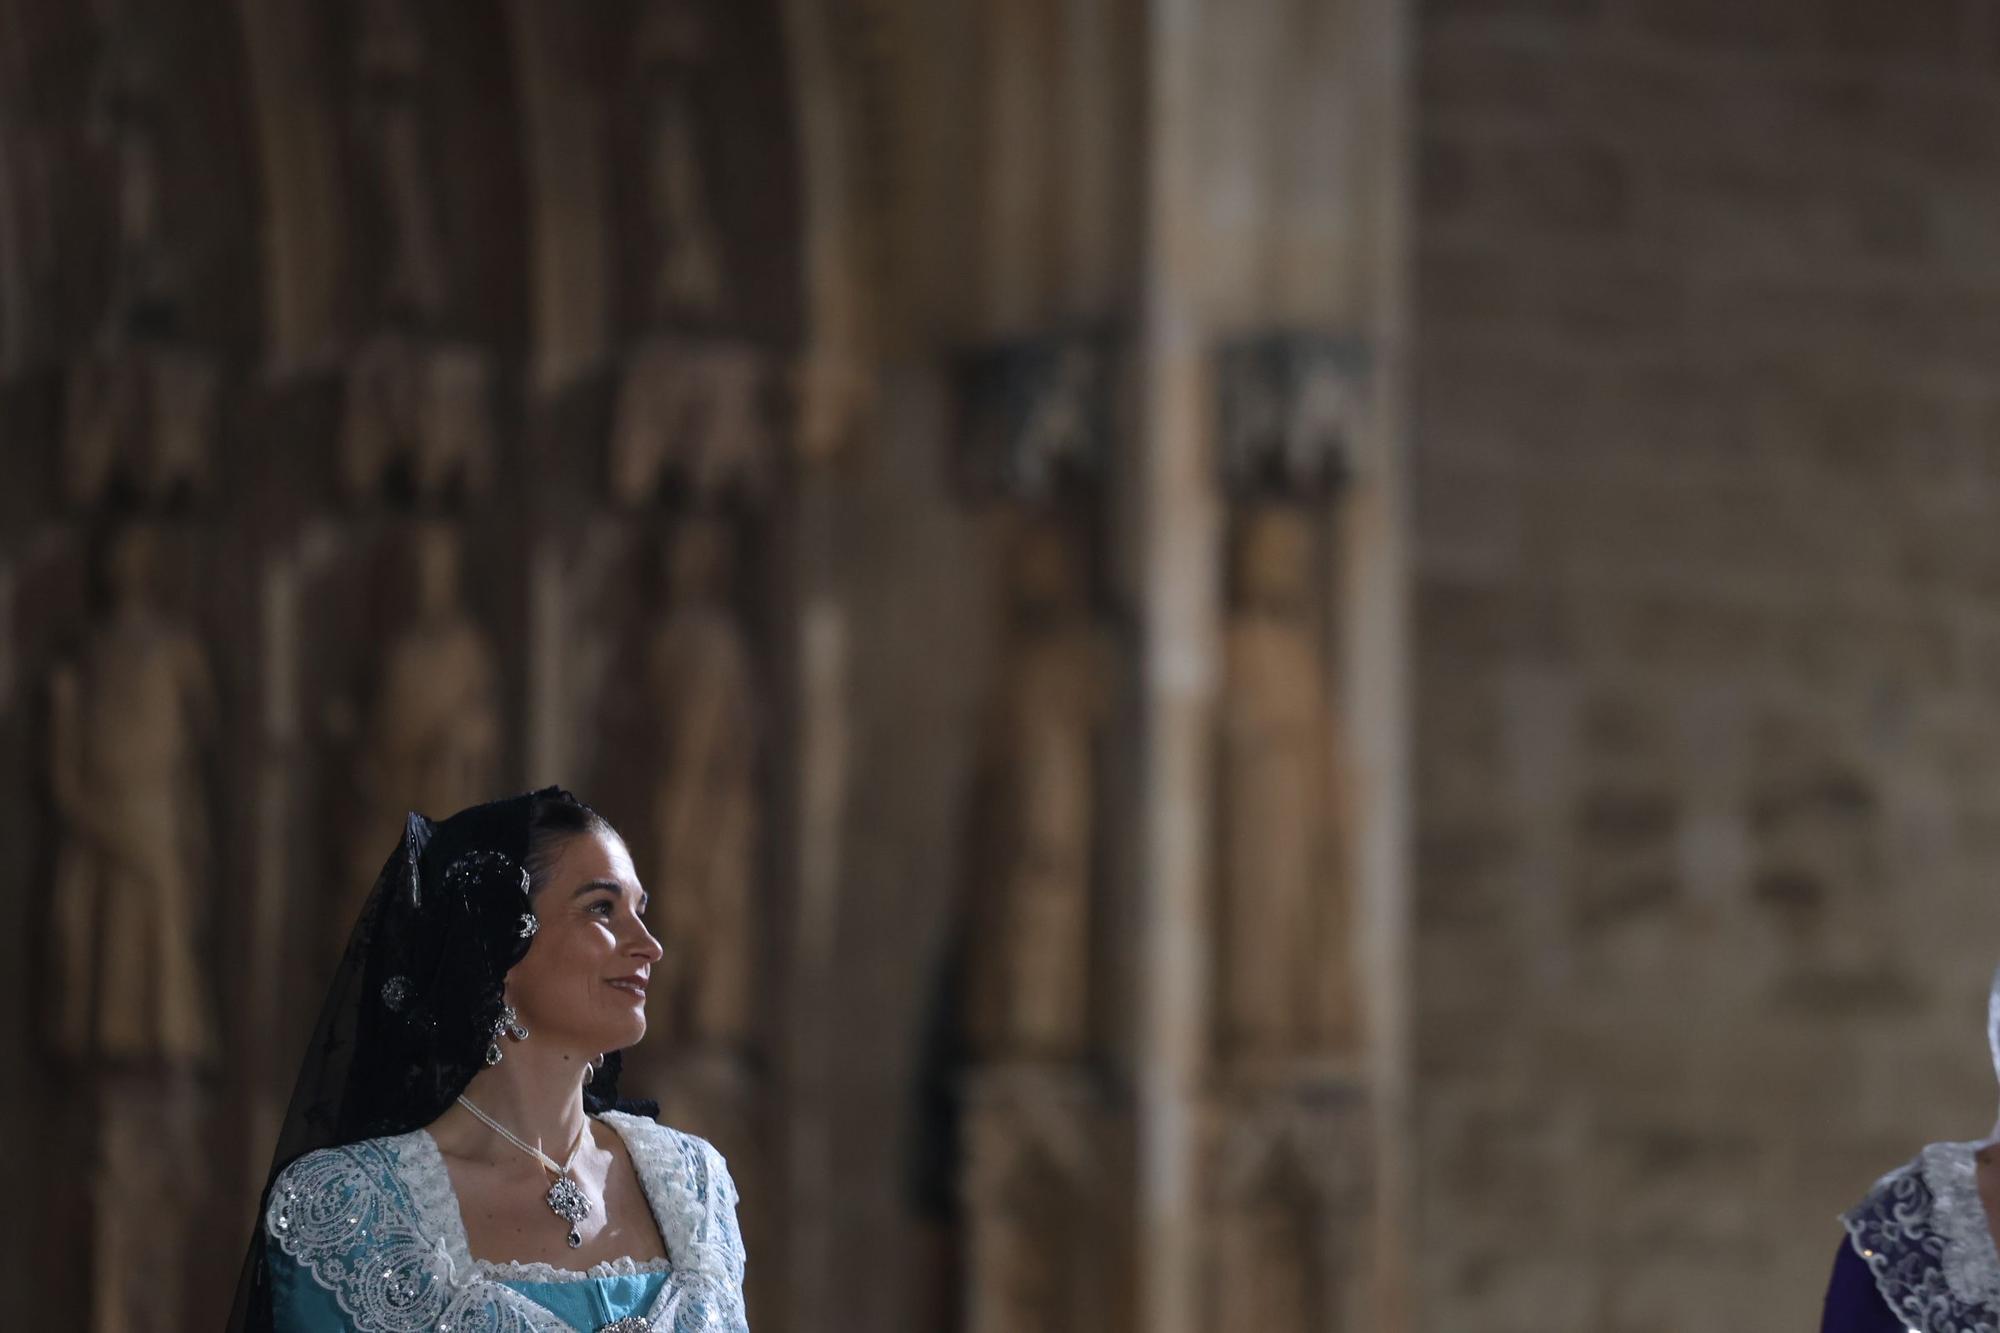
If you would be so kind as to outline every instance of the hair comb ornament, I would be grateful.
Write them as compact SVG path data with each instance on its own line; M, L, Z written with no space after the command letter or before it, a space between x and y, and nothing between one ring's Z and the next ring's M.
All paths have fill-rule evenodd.
M461 891L474 880L483 876L491 869L504 873L510 870L518 874L520 888L524 894L530 890L530 877L526 869L502 852L488 849L479 849L462 854L451 862L444 873L444 881L448 886Z

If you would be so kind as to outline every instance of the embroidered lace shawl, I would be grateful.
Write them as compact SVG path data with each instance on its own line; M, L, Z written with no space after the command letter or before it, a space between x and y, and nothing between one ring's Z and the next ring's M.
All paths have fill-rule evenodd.
M2000 1333L2000 1260L1979 1194L1974 1154L1977 1143L1930 1144L1910 1162L1885 1175L1860 1203L1843 1216L1852 1249L1865 1263L1889 1309L1912 1333Z
M600 1118L623 1138L668 1252L667 1260L641 1264L621 1258L580 1273L543 1265L474 1261L443 1158L425 1130L309 1153L282 1172L270 1193L264 1223L271 1245L333 1299L356 1333L570 1333L572 1325L513 1285L613 1280L651 1273L666 1274L640 1325L623 1321L611 1327L645 1327L656 1333L748 1333L741 1292L745 1255L736 1219L736 1194L721 1155L705 1141L636 1116L607 1111Z

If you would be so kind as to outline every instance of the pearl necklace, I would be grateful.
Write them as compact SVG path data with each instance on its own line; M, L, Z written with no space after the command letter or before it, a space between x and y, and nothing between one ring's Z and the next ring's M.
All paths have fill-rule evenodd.
M579 1248L582 1240L577 1224L590 1214L590 1201L572 1175L574 1165L589 1137L587 1117L566 1162L559 1165L538 1147L527 1143L480 1109L461 1094L457 1099L473 1116L500 1135L508 1143L535 1159L556 1178L544 1200L552 1212L570 1224L566 1239L570 1248Z

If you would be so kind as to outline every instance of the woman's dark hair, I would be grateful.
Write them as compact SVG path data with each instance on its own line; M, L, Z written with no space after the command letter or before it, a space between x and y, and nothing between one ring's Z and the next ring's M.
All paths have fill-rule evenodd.
M575 837L586 834L609 834L622 839L617 830L603 815L565 790L551 788L534 794L529 814L527 851L523 863L530 876L529 893L531 898L546 886L547 878L569 842Z

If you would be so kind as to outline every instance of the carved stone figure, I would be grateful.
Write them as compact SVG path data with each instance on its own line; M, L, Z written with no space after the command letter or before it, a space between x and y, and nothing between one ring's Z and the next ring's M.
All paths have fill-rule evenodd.
M58 669L52 680L52 784L59 824L54 907L56 991L55 1041L65 1055L194 1067L209 1061L216 1049L213 1021L197 945L210 875L210 830L202 768L215 731L215 703L208 658L191 629L158 604L152 576L160 560L155 532L136 526L114 540L104 565L110 605L75 663Z
M428 61L420 15L403 0L371 0L361 7L361 47L358 61L364 85L359 128L375 181L375 193L387 231L387 261L381 298L387 312L422 325L442 315L448 295L448 272L432 189L438 175L429 163L420 101Z
M1101 338L1064 336L1004 344L967 356L960 369L966 481L974 492L1000 495L1019 501L1040 502L1078 483L1101 477L1109 454L1111 367L1108 346Z
M1355 472L1357 454L1366 432L1372 358L1366 346L1351 340L1280 333L1246 339L1224 347L1216 366L1222 410L1218 451L1224 483L1236 497L1283 496L1294 498L1322 495L1346 482Z
M720 240L703 172L691 76L705 54L706 43L696 8L682 0L665 0L650 5L641 22L638 44L643 70L648 232L655 244L648 291L654 319L713 312L723 303L725 281Z
M88 133L102 153L110 174L109 288L93 349L68 375L63 445L65 497L80 507L100 503L117 483L155 505L207 490L217 373L210 359L158 341L171 331L187 278L184 237L176 237L162 147L170 127L160 62L140 15L103 14L102 51L90 89Z
M1091 619L1086 574L1074 538L1055 523L1032 525L1019 536L1012 560L1013 626L983 738L977 814L986 827L976 846L978 913L990 928L979 931L973 1014L974 1042L989 1054L1061 1058L1081 1054L1089 1038L1088 980L1094 855L1098 833L1098 764L1115 685L1110 647Z
M109 159L115 188L112 284L101 341L114 344L131 331L132 322L147 320L171 308L183 278L167 224L166 186L162 152L166 110L157 60L129 18L110 20L104 34L104 54L97 67L90 95L88 131Z
M412 809L440 819L472 803L490 798L498 787L501 734L498 667L493 645L462 604L460 543L454 530L441 523L429 523L416 530L413 553L418 604L413 622L389 646L363 737L357 773L363 808L372 820L398 821ZM376 866L370 863L363 872L349 874L355 911L371 886ZM358 846L374 851L392 835L359 838Z
M159 345L121 347L82 361L71 370L66 387L66 426L63 439L65 492L72 504L89 505L101 501L117 482L154 503L167 504L178 495L198 495L208 491L218 375L215 364L205 355Z
M751 990L760 844L763 831L759 784L762 723L750 647L730 603L733 557L730 531L721 520L697 517L684 520L668 540L665 571L672 603L647 648L647 684L665 732L651 802L658 862L648 881L662 911L662 938L671 956L671 987L685 1033L696 1042L728 1047L748 1042L754 1020Z
M1219 754L1219 835L1222 1034L1225 1056L1255 1059L1325 1050L1352 1037L1354 1002L1346 884L1335 832L1342 811L1333 786L1334 731L1314 609L1314 535L1303 513L1273 505L1248 514L1237 544L1234 599L1226 634L1226 692L1222 702Z
M489 362L479 349L386 334L371 340L361 349L349 371L341 438L342 480L350 495L379 493L392 473L400 467L415 498L435 501L456 489L468 495L483 495L491 489L494 475Z
M622 375L610 446L610 489L617 500L636 507L653 500L669 475L705 505L732 491L753 501L768 493L775 473L775 442L765 403L769 375L763 354L746 344L659 337L642 344L629 359Z
M403 0L368 0L361 7L358 64L361 82L357 131L383 233L383 273L373 297L380 330L360 347L348 371L340 444L342 482L351 496L376 494L398 469L416 500L435 501L454 490L478 496L491 490L494 470L490 400L492 371L487 356L477 348L449 343L436 336L451 301L452 272L434 189L439 178L423 101L432 66L421 9Z

